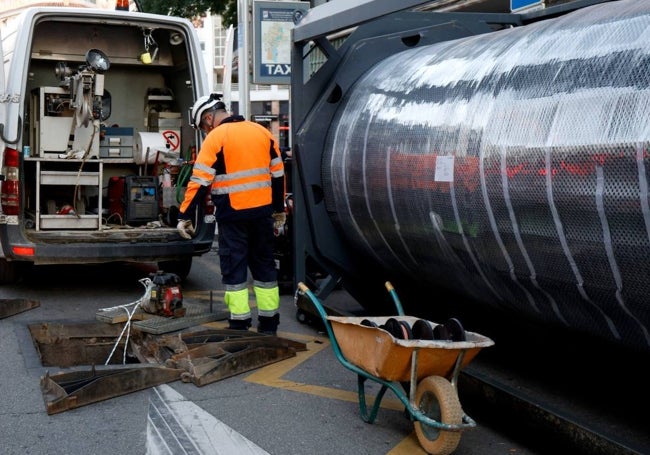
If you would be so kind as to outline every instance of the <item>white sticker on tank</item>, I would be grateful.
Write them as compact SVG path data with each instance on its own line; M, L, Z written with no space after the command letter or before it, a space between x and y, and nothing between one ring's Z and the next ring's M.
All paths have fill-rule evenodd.
M450 156L437 156L436 159L434 180L437 182L453 182L454 156L448 155Z

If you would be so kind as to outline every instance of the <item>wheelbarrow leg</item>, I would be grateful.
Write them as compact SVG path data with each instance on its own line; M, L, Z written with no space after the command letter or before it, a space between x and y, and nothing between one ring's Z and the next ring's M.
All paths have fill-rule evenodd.
M368 412L365 394L365 382L368 378L358 374L358 393L361 417L364 422L372 424L375 420L383 397L388 387L383 384L380 390L376 397L369 415Z

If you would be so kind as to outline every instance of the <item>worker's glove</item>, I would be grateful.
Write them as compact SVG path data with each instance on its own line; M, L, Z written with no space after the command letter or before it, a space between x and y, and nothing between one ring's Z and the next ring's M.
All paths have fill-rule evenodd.
M185 239L191 239L195 234L195 230L191 220L179 220L177 224L177 230L181 236Z
M284 227L286 223L286 213L284 212L277 212L272 215L274 219L274 232L276 236L279 235L284 232Z

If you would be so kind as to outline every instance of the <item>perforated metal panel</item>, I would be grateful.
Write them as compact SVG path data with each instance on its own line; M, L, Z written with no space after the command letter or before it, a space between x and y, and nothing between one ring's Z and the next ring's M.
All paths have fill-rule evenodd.
M649 348L650 209L648 196L650 132L650 2L622 0L586 8L559 18L513 29L421 47L396 54L372 68L347 92L328 134L323 163L326 205L341 233L363 254L390 270L398 270L421 281L452 287L493 306L509 309L540 320L585 331L633 345Z

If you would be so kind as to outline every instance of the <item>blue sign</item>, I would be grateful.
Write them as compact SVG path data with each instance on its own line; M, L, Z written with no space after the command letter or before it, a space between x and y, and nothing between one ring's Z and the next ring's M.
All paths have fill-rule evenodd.
M526 8L543 4L543 0L510 0L510 8L511 12L515 12L516 10L520 10Z
M255 0L253 10L253 82L257 84L280 84L289 85L291 77L291 30L296 22L309 10L310 5L309 1L261 1Z

